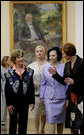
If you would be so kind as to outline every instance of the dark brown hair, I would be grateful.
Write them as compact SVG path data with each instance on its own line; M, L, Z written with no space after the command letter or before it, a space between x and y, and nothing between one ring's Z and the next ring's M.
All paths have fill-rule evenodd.
M67 44L64 44L63 48L62 48L64 52L67 56L72 56L76 55L76 48L74 44L70 43L65 43Z

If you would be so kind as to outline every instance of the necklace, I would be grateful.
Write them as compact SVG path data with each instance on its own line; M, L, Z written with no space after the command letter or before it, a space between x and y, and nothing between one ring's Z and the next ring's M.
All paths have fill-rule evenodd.
M22 68L17 68L18 71L21 75L22 71Z

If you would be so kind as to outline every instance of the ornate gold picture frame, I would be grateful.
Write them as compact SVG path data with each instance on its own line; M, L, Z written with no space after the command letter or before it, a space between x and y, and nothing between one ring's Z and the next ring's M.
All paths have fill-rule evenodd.
M66 7L66 1L10 1L9 5L10 7L10 51L11 51L15 48L19 48L24 50L25 54L25 64L27 65L34 61L35 56L33 55L34 53L35 46L39 44L43 45L48 49L52 47L53 46L57 46L62 47L63 44L66 43L67 39L66 26L67 28L66 14L67 16ZM23 29L23 27L26 21L26 19L25 19L27 14L32 14L34 23L35 24L39 27L40 27L41 33L41 35L47 37L49 42L40 42L37 44L35 41L30 43L29 40L22 41L23 38L24 40L26 33L27 29L26 27L26 32L24 29L21 35L21 29ZM26 60L29 58L29 61ZM36 34L38 35L37 32ZM40 40L41 41L41 37ZM29 56L28 54L29 52ZM28 36L29 38L29 35Z

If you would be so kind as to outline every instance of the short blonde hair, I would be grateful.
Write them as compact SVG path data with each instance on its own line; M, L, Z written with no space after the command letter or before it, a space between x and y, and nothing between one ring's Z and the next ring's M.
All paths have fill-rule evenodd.
M14 49L11 54L11 60L15 65L15 61L18 56L23 56L24 58L24 54L23 50L19 49Z
M44 46L40 45L38 45L37 47L36 45L35 52L36 52L38 48L41 48L43 51L45 55L45 50Z

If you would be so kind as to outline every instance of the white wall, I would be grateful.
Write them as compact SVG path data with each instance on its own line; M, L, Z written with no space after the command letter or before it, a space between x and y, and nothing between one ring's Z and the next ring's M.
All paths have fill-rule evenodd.
M75 20L76 16L75 18L76 14L75 9L76 8L75 5L75 1L67 1L67 42L72 42L70 43L76 44L76 28L75 26L76 22L76 18Z
M1 1L1 57L3 57L5 55L10 55L10 45L9 32L9 1Z
M76 42L77 54L81 57L83 58L83 1L77 1L76 4Z

